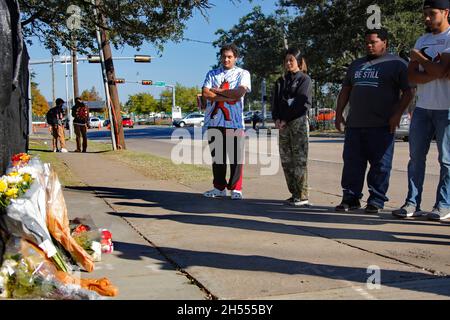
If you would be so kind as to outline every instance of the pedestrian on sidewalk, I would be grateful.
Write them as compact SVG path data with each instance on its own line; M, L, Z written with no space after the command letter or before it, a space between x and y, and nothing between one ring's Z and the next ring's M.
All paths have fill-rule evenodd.
M388 32L384 29L367 30L365 34L366 56L353 61L349 67L338 97L335 125L338 131L342 131L345 124L345 137L343 153L344 164L341 182L343 193L342 201L334 210L343 211L355 210L361 207L360 200L363 196L362 191L368 162L370 167L367 177L369 196L364 212L375 213L384 208L384 203L388 200L387 195L394 151L394 135L403 114L409 105L414 96L414 90L408 82L406 62L398 56L387 53ZM349 102L349 112L346 120L344 120L343 111Z
M408 193L404 204L400 209L394 210L392 214L401 218L426 215L429 220L444 220L450 218L450 81L448 77L450 70L450 26L448 21L449 11L449 0L426 0L423 7L424 21L428 32L418 39L411 53L411 61L409 65L408 72L410 82L417 84L417 103L411 119L409 141L410 160L408 166ZM435 135L438 150L440 167L440 178L437 188L435 204L431 212L421 211L421 204L427 156L431 142Z
M75 152L87 152L87 128L89 116L89 109L78 96L75 100L75 104L72 108L72 115L74 119L73 121L76 138L76 144L77 146ZM82 139L82 144L80 143Z
M56 98L55 105L47 112L46 117L47 122L50 126L52 137L52 142L53 152L68 152L65 145L65 137L63 119L64 121L64 109L63 111L64 100L60 98ZM58 141L60 147L58 149Z
M202 95L207 101L205 116L205 124L208 134L208 142L210 147L212 159L213 182L214 188L204 193L204 197L227 197L227 189L231 191L231 200L242 200L243 159L245 136L245 129L243 112L244 108L244 96L251 91L251 78L249 72L235 65L238 58L238 48L233 44L222 46L220 53L222 67L208 72L202 88ZM227 170L227 155L230 160L230 178L228 182L226 178Z
M308 112L312 103L312 82L310 77L306 73L306 63L300 51L295 48L289 48L285 54L284 58L285 74L276 81L274 90L272 108L272 116L275 123L275 128L279 130L279 149L281 162L288 188L292 196L287 200L288 204L296 206L309 206L308 181L307 167L308 161L309 127Z

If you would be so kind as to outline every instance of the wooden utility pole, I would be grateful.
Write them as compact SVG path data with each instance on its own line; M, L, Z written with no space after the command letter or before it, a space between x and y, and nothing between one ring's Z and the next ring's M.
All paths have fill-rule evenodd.
M102 4L102 0L96 0L96 4L99 10L98 11L99 15L98 19L100 26L101 40L101 44L104 54L106 74L107 74L108 83L113 113L113 121L116 123L112 124L116 131L115 134L117 139L116 140L117 149L121 150L126 149L123 128L122 123L121 108L119 99L118 90L115 81L115 72L112 55L112 52L106 30L104 26L106 26L106 19L102 12L101 8Z
M79 93L78 76L77 56L77 51L76 46L75 39L73 40L72 57L72 70L73 82L73 86L74 98L79 97Z

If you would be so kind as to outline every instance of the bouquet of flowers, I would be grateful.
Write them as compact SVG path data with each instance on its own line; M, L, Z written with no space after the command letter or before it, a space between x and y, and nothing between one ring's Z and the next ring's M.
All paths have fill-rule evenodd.
M95 263L101 261L102 249L101 238L101 234L92 222L85 222L86 219L76 218L70 221L70 227L72 236L75 240L84 250L90 254Z
M51 299L78 300L85 299L92 300L101 298L97 293L82 287L74 281L66 283L59 279L64 277L58 277L58 272L71 277L63 272L57 270L53 264L41 250L28 241L13 236L8 242L4 261L0 269L0 297L4 298L27 299Z
M18 168L22 167L27 165L31 158L30 155L29 155L25 153L18 153L20 154L13 155L11 158L11 164L10 166Z
M5 208L10 204L12 199L16 199L24 194L29 188L30 190L31 185L34 180L32 176L27 173L21 174L18 172L10 172L10 173L0 178L0 207Z

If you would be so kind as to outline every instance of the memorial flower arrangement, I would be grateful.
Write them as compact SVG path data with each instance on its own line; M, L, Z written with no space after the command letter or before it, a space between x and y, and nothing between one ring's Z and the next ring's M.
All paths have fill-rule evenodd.
M101 255L101 243L93 247L91 241L82 246L78 243L71 234L66 206L62 192L62 188L56 173L48 164L44 164L38 159L23 153L12 157L6 175L0 177L0 218L2 222L0 226L4 227L10 238L7 251L3 257L3 262L0 266L0 297L8 298L81 299L96 299L100 298L99 294L103 296L114 296L118 294L118 290L107 278L95 279L77 279L71 273L80 266L90 273L94 268L94 261L100 261L100 256L96 259L84 249L91 249ZM80 229L80 234L88 234L87 230Z
M0 178L0 207L5 208L10 204L12 199L16 199L24 194L30 187L34 180L32 176L28 173L10 172L10 173Z

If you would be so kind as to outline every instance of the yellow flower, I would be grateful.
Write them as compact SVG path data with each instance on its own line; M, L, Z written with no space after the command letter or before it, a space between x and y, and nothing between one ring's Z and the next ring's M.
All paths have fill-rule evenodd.
M28 183L30 183L32 180L32 178L30 174L24 174L23 176L23 180Z
M8 176L15 177L19 175L20 174L16 171L14 172L10 172L8 175Z
M10 198L16 198L18 194L19 191L18 188L11 188L9 189L5 192L5 195Z
M7 182L3 180L0 180L0 193L4 193L7 190L8 186Z

